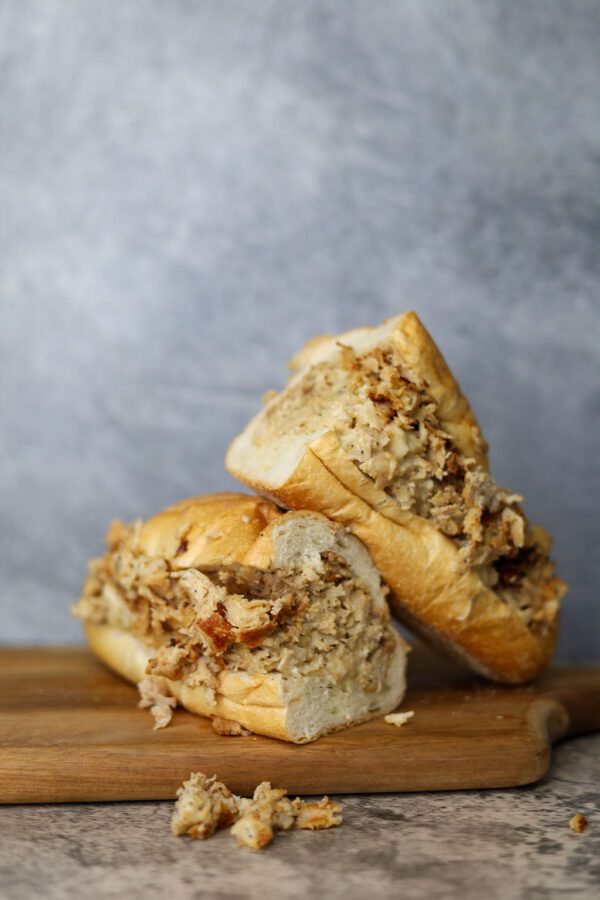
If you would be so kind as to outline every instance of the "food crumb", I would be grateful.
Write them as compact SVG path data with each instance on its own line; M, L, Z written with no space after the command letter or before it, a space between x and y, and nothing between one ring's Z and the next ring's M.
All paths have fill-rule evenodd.
M227 720L217 716L211 718L211 724L213 729L217 734L225 736L247 736L252 733L238 723L233 721Z
M171 831L175 836L188 835L193 838L207 839L217 830L232 824L236 820L237 814L238 798L223 784L217 781L215 776L208 778L201 772L191 773L189 779L181 785L177 792L177 799L171 822Z
M577 833L583 833L588 825L587 820L585 816L580 813L576 813L569 821L569 826L571 830Z
M263 821L255 814L249 813L238 819L230 829L232 836L236 838L238 847L244 846L254 850L260 850L272 842L274 835L273 829L268 823Z
M271 843L276 830L307 829L311 830L328 828L340 825L342 821L341 805L324 796L320 801L305 802L298 798L292 801L288 798L286 789L272 789L270 782L263 782L256 787L252 798L243 798L235 795L222 783L217 781L215 776L208 778L201 772L196 772L178 789L176 802L171 824L173 834L205 839L221 828L231 826L231 833L239 845L255 850L259 850Z
M246 515L242 515L241 518L241 519L243 523L248 524L250 521L250 517Z
M385 716L384 719L386 723L399 727L407 723L414 715L414 711L403 712L390 714Z

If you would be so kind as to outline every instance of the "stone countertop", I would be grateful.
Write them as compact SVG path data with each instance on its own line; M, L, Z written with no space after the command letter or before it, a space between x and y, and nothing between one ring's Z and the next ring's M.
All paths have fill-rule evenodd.
M205 842L172 837L169 828L172 802L10 806L0 810L0 894L4 900L84 898L236 898L388 897L492 900L510 898L598 897L600 885L600 734L571 740L556 748L551 773L544 781L532 787L498 791L352 796L342 797L345 822L340 829L282 834L262 854L238 849L227 831ZM584 812L590 825L582 835L572 833L567 823L575 812Z

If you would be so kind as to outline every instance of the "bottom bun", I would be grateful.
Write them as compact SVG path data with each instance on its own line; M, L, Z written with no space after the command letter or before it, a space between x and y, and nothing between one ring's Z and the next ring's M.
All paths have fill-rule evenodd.
M251 674L246 672L224 670L217 677L217 689L213 699L203 686L191 687L180 681L163 679L178 703L191 712L206 717L218 717L237 722L252 732L296 743L307 743L327 733L383 715L395 709L404 695L406 682L405 676L406 656L402 639L397 635L397 646L386 677L387 688L377 693L363 691L354 679L347 679L336 684L321 676L283 676L279 674ZM95 655L115 671L133 683L137 683L146 677L146 666L155 651L135 636L118 628L86 622L85 629L87 640Z

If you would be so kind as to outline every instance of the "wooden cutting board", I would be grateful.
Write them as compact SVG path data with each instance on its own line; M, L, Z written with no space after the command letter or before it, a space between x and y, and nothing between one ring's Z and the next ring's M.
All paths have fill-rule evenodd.
M410 657L409 676L410 689L400 709L416 711L413 719L400 729L387 724L381 719L299 746L261 737L226 737L215 734L208 721L178 710L168 728L154 732L150 712L137 708L137 690L108 671L83 648L54 649L12 649L0 651L0 801L5 803L157 799L174 797L178 786L194 769L216 774L237 793L250 793L263 778L298 794L344 793L491 788L527 784L541 778L548 768L552 741L600 728L600 667L555 668L534 686L511 689L487 684L419 648Z

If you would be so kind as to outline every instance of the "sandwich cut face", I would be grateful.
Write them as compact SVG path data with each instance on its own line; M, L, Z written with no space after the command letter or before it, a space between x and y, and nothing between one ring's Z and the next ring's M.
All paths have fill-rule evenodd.
M398 704L404 692L405 645L392 626L380 578L362 544L343 529L312 512L282 514L271 504L258 498L230 494L186 500L145 523L110 526L107 553L93 563L74 613L84 620L92 649L121 674L137 682L148 676L164 680L170 692L192 711L236 721L251 730L300 743L327 732L387 712Z
M299 504L320 510L351 528L368 546L385 580L393 590L396 612L408 624L461 655L478 671L501 680L518 681L534 676L548 661L554 643L560 597L565 589L549 560L550 538L544 530L528 522L520 505L522 497L498 486L488 472L487 448L473 413L438 350L414 313L408 313L374 329L360 329L332 338L313 339L292 362L293 376L284 391L276 395L233 443L226 459L229 470L254 488L292 508ZM516 637L522 642L513 649L498 654L498 645Z

